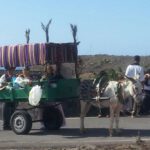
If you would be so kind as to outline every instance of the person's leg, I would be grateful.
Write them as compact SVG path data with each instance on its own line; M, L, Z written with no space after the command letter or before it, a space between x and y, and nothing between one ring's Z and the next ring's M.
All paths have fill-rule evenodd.
M149 97L150 99L148 91L145 91L145 95L143 99L143 102L141 108L142 106L141 113L143 114L147 114L149 110Z
M1 102L0 104L1 118L0 117L1 121L1 128L2 130L6 130L11 129L10 124L10 120L11 116L15 109L15 104L14 103L6 102Z
M62 115L63 119L63 123L62 126L65 126L66 125L66 121L65 116L62 105L60 103L57 107L60 111Z
M146 97L146 101L145 105L146 113L149 114L150 112L150 91L148 91Z

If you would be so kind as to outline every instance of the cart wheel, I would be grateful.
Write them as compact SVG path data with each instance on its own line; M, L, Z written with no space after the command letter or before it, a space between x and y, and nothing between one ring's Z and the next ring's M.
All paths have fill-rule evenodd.
M19 111L15 111L12 116L10 122L11 127L13 131L17 134L28 134L32 127L32 119L28 112L21 110Z
M63 122L63 117L59 109L52 107L46 107L43 112L43 123L46 129L49 130L57 130L62 126Z

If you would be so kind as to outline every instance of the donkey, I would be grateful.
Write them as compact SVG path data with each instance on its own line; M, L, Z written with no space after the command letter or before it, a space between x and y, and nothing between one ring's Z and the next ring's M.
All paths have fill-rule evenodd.
M124 100L129 97L133 97L135 103L141 100L142 98L142 84L138 81L140 80L127 80L127 79L119 82L117 81L109 81L103 93L103 97L100 96L99 91L100 93L99 85L97 85L94 87L93 86L89 87L89 89L88 93L90 93L90 88L93 88L93 90L93 95L86 98L91 98L86 100L81 99L80 102L81 106L80 123L80 132L83 133L85 129L84 126L84 118L89 110L91 105L93 105L100 108L105 107L109 107L110 111L110 123L109 130L109 134L111 137L113 133L113 129L114 119L116 124L116 130L114 130L118 133L120 132L119 127L119 120L120 112L122 108ZM96 96L92 100L92 96ZM94 92L94 90L97 92ZM80 91L82 92L82 90ZM80 94L82 95L82 93ZM104 99L106 100L103 100ZM134 108L135 110L135 107Z

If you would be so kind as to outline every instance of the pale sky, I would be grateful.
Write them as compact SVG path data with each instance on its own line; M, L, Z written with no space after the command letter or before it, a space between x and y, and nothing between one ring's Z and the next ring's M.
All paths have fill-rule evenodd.
M25 34L25 30L29 28L31 29L30 38L30 43L40 43L45 42L45 34L41 27L41 21L46 25L51 18L52 22L50 26L49 31L50 42L72 42L73 40L70 27L70 23L77 25L78 29L78 40L81 42L78 48L80 55L92 55L99 54L122 55L150 55L150 0L0 0L0 17L1 21L0 28L0 46L7 45L11 45L22 44L26 43Z

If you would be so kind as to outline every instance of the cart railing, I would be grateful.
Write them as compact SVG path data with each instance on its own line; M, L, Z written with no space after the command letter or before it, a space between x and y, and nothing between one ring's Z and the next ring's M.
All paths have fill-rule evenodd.
M33 84L33 86L39 84L37 85L41 85L42 89L42 94L41 101L48 101L53 102L58 101L62 102L67 100L78 99L79 97L79 84L80 84L78 79L61 79L57 81L52 83L47 81L40 82L36 81ZM5 102L9 101L20 102L27 102L28 100L30 89L31 91L32 86L26 85L25 88L17 88L13 87L8 89L9 88L6 88L0 91L0 101L4 101Z

